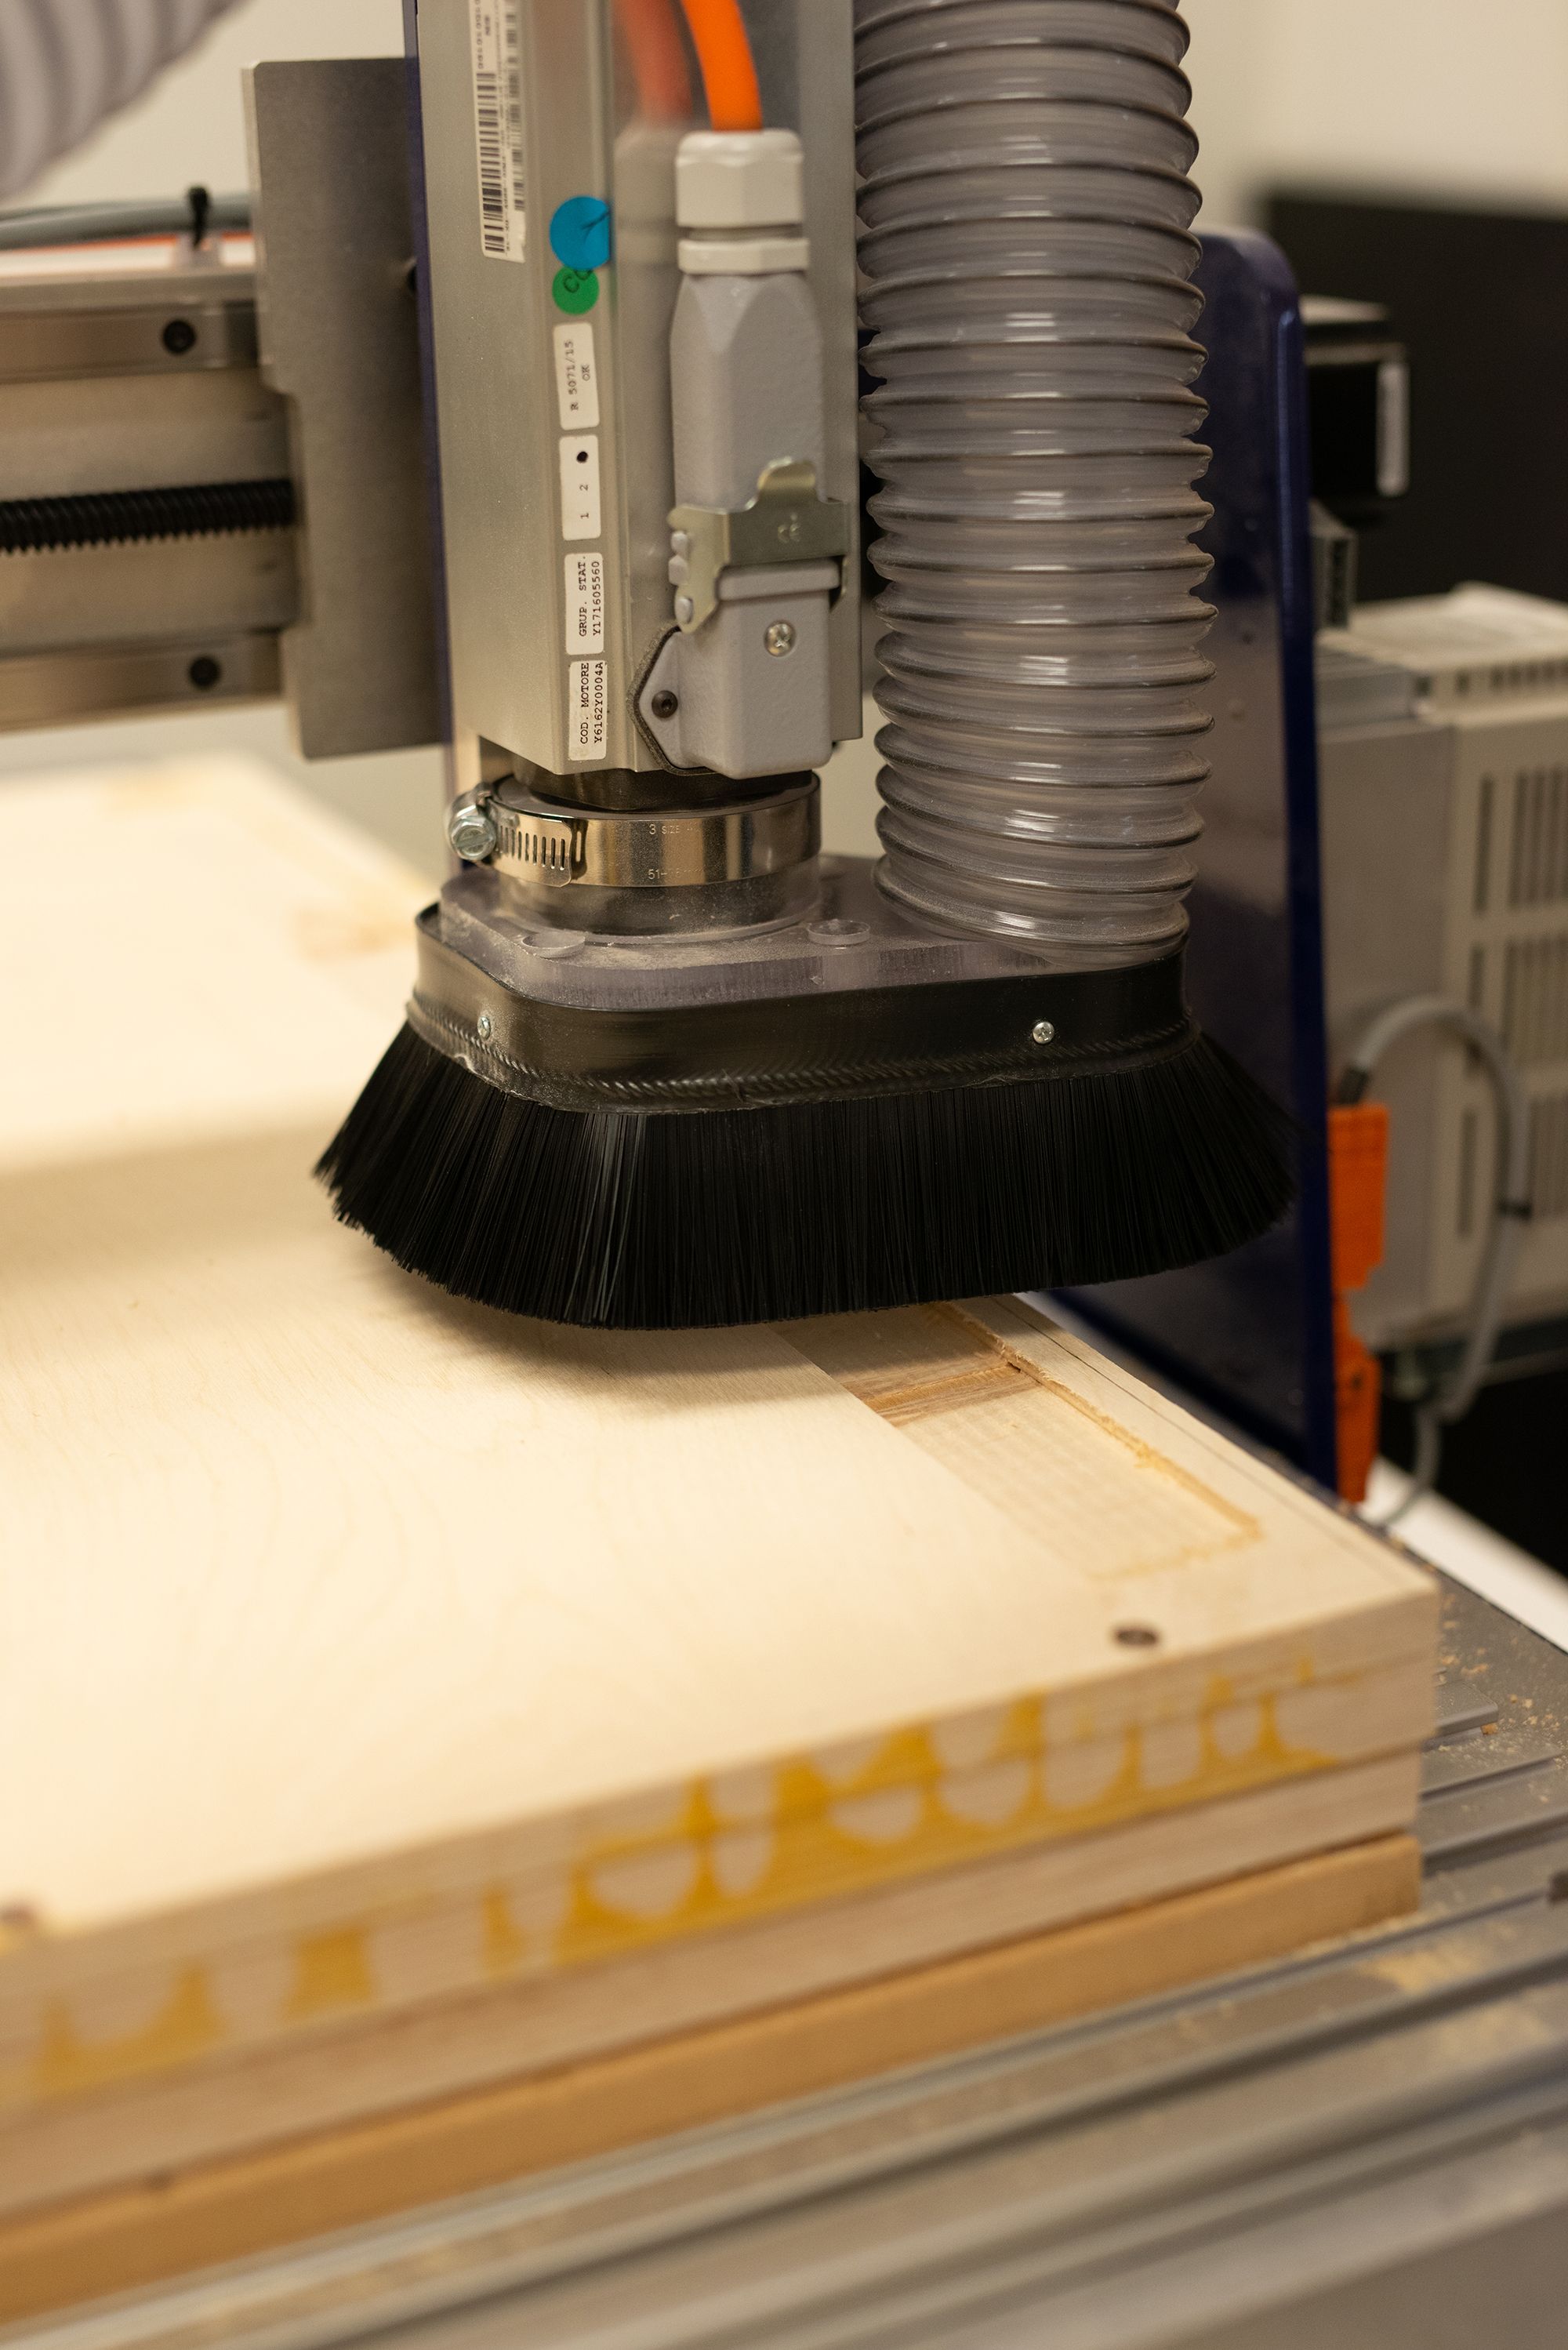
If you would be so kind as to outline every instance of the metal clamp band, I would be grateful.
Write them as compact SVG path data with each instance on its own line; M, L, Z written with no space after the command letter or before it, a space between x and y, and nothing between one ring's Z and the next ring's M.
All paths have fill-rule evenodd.
M680 810L563 812L535 798L518 782L476 791L455 802L449 817L448 838L464 862L486 865L551 925L618 934L702 933L795 919L812 897L820 837L819 786L809 775L782 793L711 807Z
M560 815L513 786L501 785L488 804L497 839L489 861L503 875L555 888L577 884L618 889L695 887L747 879L788 869L813 858L818 846L817 787L814 778L784 794L710 809Z
M584 872L587 819L554 815L532 808L514 808L497 797L489 806L495 830L495 845L490 859L500 871L519 871L555 889L567 886Z
M820 497L815 464L808 460L777 460L762 469L755 496L743 507L731 512L680 504L670 510L671 551L668 577L676 588L675 618L683 633L699 629L717 608L719 576L729 569L756 569L844 558L849 546L848 512L843 502Z

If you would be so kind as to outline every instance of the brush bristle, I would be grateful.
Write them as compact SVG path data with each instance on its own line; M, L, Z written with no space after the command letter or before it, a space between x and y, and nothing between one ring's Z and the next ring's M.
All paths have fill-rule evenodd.
M400 1263L461 1296L554 1322L629 1329L719 1326L1114 1280L1169 1269L1227 1252L1277 1223L1292 1201L1286 1120L1230 1056L1199 1035L1179 1054L1136 1069L770 1107L681 1112L557 1109L497 1088L403 1027L318 1166L342 1221L365 1231Z

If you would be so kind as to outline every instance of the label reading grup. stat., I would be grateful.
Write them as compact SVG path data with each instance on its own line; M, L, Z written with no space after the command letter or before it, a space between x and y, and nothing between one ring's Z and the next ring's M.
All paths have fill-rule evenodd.
M566 649L568 654L590 655L604 652L604 561L600 552L568 554L565 558Z

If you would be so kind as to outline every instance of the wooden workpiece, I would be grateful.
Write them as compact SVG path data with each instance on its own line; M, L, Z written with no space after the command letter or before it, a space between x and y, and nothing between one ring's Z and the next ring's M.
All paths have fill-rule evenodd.
M352 2147L431 2115L431 2145L478 2144L451 2118L512 2098L486 2157L391 2165L411 2198L578 2152L706 2116L874 2067L1079 2011L1092 1980L1117 1998L1282 1949L1409 1904L1417 1748L1430 1725L1435 1602L1428 1579L1370 1536L1013 1300L734 1332L628 1336L546 1328L446 1299L334 1224L309 1166L400 1020L418 882L259 770L234 761L118 779L51 779L0 794L0 980L16 1007L0 1101L0 1314L8 1401L0 1443L6 1514L0 1591L0 2293L20 2308L164 2272L80 2249L148 2239L128 2217L154 2173L228 2220L166 2240L163 2265L276 2241L293 2203L242 2168L336 2147L315 2227L390 2208ZM43 868L30 849L46 818L73 857ZM1125 1954L1072 1958L1090 1918Z
M331 2230L365 2223L912 2063L1044 2027L1278 1957L1325 1938L1371 1927L1415 1903L1419 1862L1412 1839L1390 1835L1031 1938L648 2043L618 2055L520 2077L340 2126L295 2135L250 2154L161 2168L119 2189L67 2199L0 2224L0 2319L130 2289Z

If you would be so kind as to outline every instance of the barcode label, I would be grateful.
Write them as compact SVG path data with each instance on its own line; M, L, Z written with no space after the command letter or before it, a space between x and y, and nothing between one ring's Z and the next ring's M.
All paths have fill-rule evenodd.
M522 79L521 0L471 0L471 27L483 251L488 255L515 261L524 260L526 215Z

